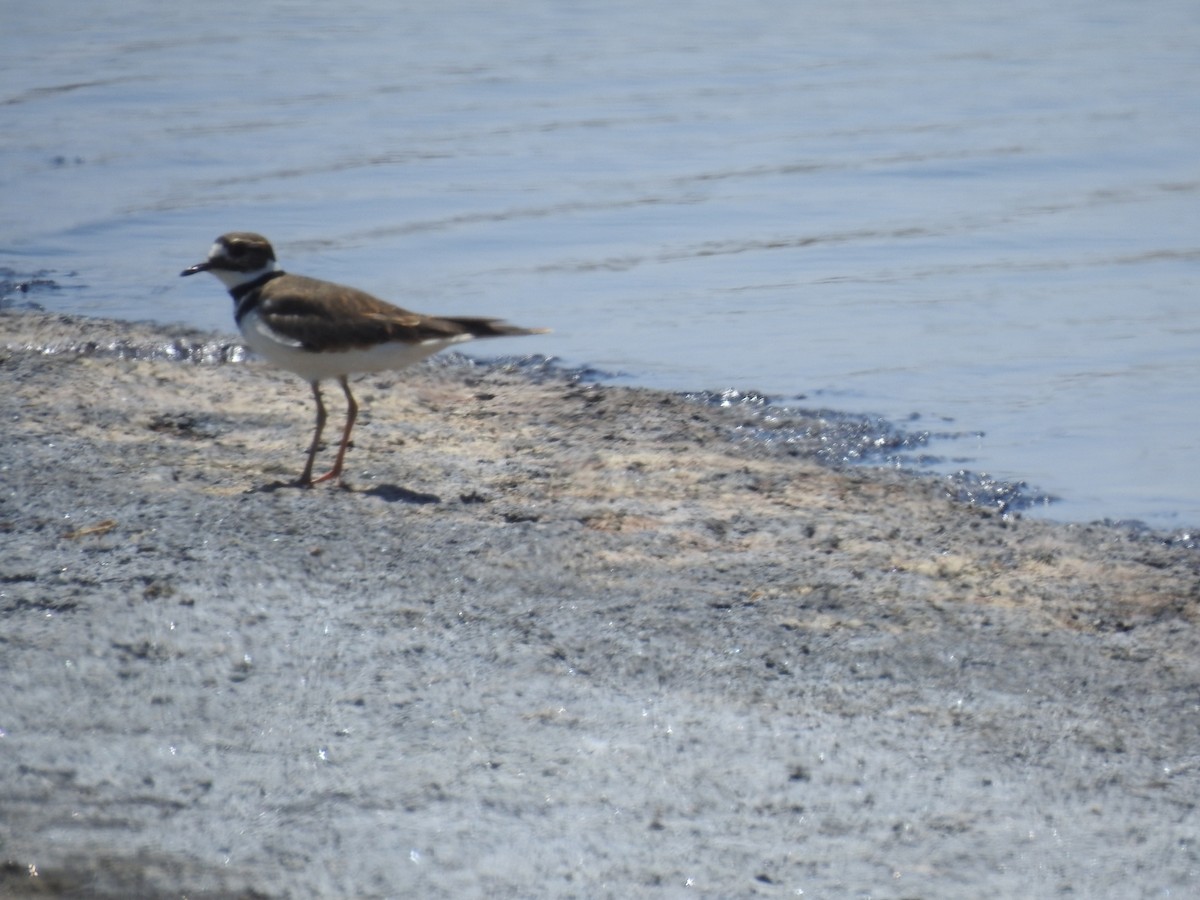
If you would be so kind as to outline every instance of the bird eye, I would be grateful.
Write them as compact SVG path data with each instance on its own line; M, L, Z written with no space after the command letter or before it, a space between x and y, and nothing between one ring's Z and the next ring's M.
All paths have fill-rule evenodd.
M244 255L246 248L244 245L238 244L233 244L228 247L230 256L236 258Z

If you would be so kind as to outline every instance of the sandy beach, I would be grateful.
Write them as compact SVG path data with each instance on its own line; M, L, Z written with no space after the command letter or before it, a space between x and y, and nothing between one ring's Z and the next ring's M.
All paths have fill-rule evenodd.
M819 420L811 444L746 440L743 411L550 371L449 360L355 382L362 410L343 487L292 488L312 429L311 394L300 379L241 357L233 337L11 310L0 314L0 784L0 895L7 897L863 897L884 898L1192 896L1200 884L1200 656L1196 654L1200 561L1194 538L1110 525L1061 525L956 502L941 479L819 461ZM343 413L337 389L330 391L331 429Z

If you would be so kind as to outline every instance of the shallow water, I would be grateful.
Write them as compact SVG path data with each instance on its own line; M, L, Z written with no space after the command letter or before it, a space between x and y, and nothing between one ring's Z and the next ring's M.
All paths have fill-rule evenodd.
M907 426L977 435L933 444L947 470L962 467L1028 482L1063 499L1047 512L1062 519L1137 518L1165 528L1200 524L1200 483L1193 461L1200 437L1193 399L1200 363L1197 261L1200 7L1186 1L979 5L932 2L811 4L766 0L745 3L423 4L397 15L394 4L207 3L201 8L134 1L106 10L55 1L6 11L0 89L0 263L24 278L40 272L64 289L35 295L49 309L232 329L227 300L216 283L176 277L223 231L253 228L271 236L286 268L357 284L404 305L435 312L493 314L555 329L550 337L488 346L489 352L549 352L570 363L623 372L639 383L685 390L739 386L793 403L881 413Z

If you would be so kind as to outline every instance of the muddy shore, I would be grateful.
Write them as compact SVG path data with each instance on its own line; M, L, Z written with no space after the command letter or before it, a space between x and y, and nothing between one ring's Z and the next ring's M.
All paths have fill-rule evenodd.
M741 411L545 371L447 361L356 382L362 414L347 464L348 486L287 487L300 469L311 428L311 395L298 378L241 358L231 337L14 310L0 314L0 897L1012 897L1191 896L1200 887L1200 553L1191 539L1108 525L1058 525L955 502L940 479L821 464L813 446L738 439ZM144 357L166 345L191 362ZM331 423L343 412L332 390Z

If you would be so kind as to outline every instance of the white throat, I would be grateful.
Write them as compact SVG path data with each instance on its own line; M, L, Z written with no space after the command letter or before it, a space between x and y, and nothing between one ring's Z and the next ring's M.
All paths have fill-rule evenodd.
M256 270L245 272L215 268L208 271L222 282L228 290L232 290L240 286L254 281L266 274L277 270L277 265L273 261Z

